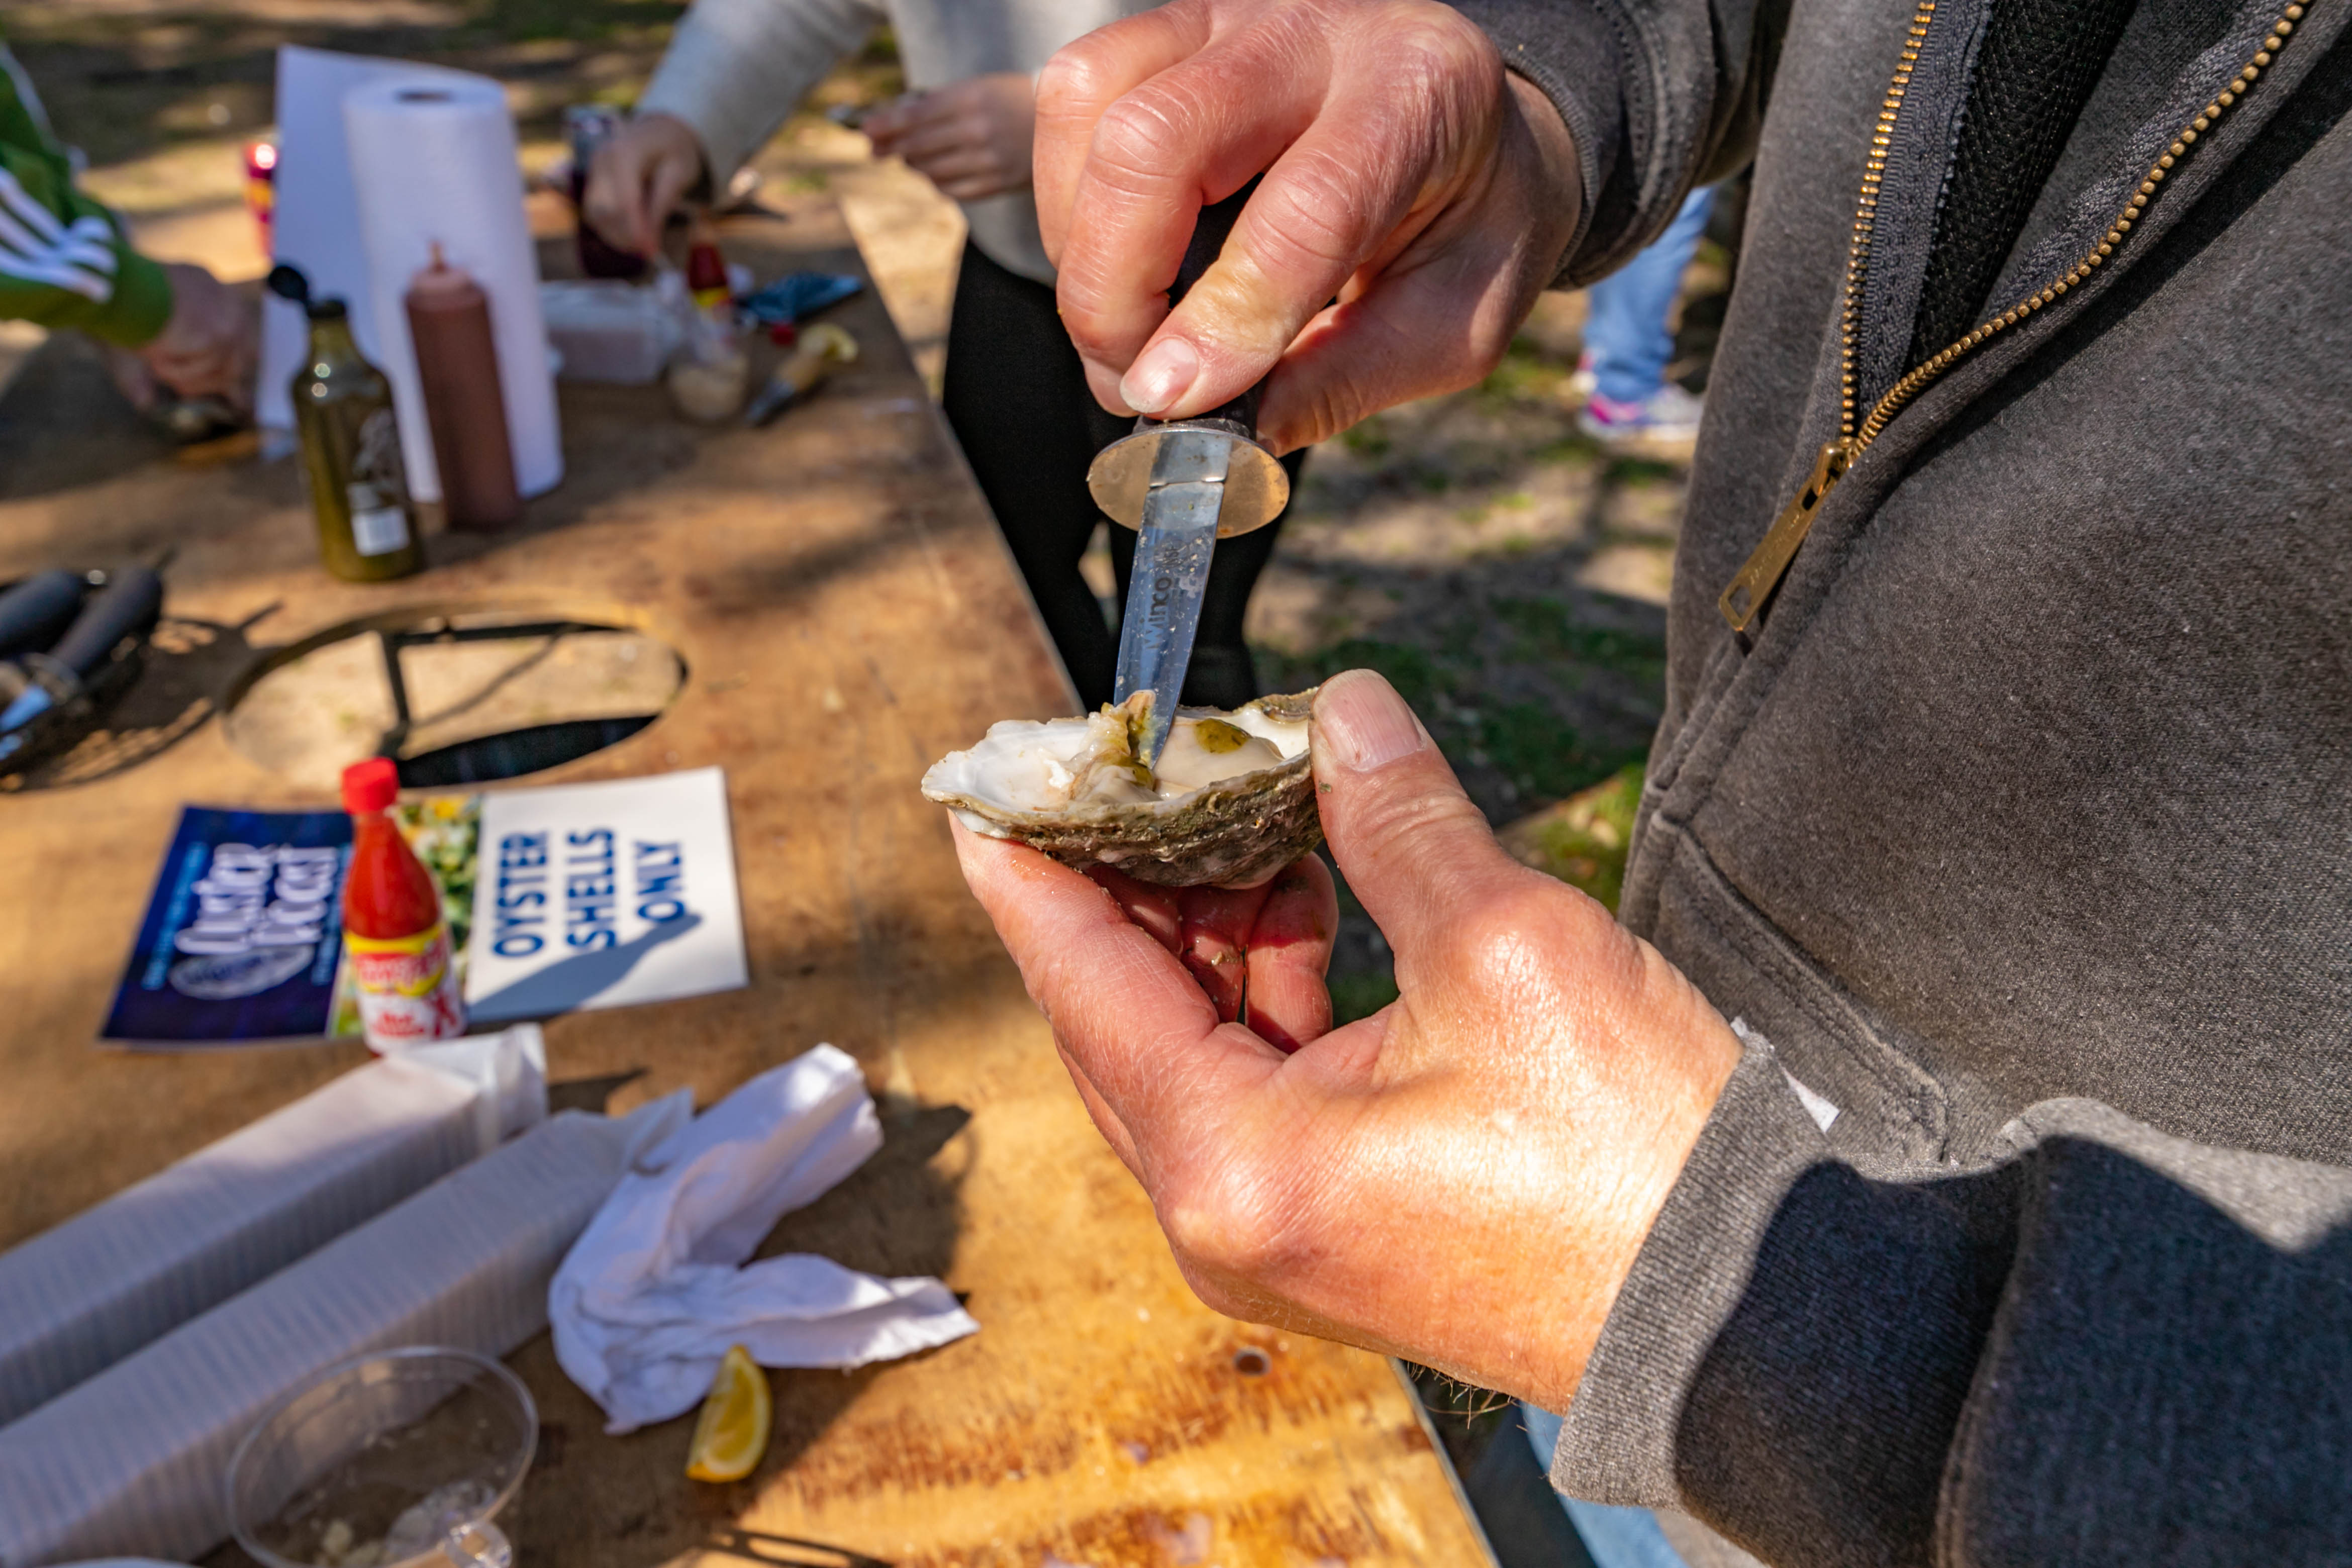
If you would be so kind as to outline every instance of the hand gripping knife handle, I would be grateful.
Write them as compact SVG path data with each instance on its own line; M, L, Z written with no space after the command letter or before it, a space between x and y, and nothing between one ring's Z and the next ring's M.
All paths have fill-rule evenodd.
M1289 500L1289 478L1274 453L1257 438L1257 415L1263 385L1260 382L1226 405L1190 418L1163 422L1142 416L1131 433L1099 452L1090 468L1087 485L1104 513L1130 530L1139 528L1155 464L1169 437L1188 431L1208 432L1231 438L1216 532L1223 539L1260 529L1279 515ZM1202 209L1169 295L1171 310L1216 259L1257 182L1255 178L1235 194Z

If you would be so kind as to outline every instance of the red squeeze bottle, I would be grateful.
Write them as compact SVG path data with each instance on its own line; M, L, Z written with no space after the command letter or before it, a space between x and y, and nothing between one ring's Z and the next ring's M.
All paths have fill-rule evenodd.
M706 311L724 307L731 301L731 291L725 261L719 247L706 230L698 228L689 248L686 271L688 285L696 304Z
M373 758L346 767L342 776L343 804L353 818L354 848L343 895L344 953L352 967L364 1035L371 1049L394 1053L407 1046L458 1037L466 1030L466 1013L436 884L386 814L399 789L394 763L386 758Z
M469 275L446 264L438 243L432 247L430 266L415 273L404 299L423 397L449 522L454 529L500 529L518 521L521 514L487 295Z

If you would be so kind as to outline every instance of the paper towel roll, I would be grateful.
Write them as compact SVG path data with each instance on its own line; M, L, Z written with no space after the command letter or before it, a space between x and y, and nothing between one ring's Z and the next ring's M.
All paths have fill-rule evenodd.
M387 81L428 85L482 79L405 61L347 55L289 45L278 49L275 98L280 136L272 232L274 259L303 269L316 294L344 299L350 306L351 324L362 352L372 363L381 363L341 109L341 100L355 89ZM295 426L289 384L308 362L308 323L300 306L266 294L257 418L264 427L291 435Z
M343 99L342 110L381 364L392 383L413 495L419 500L439 500L441 493L403 300L405 289L438 243L449 263L471 275L488 295L518 489L526 496L541 494L561 481L562 464L555 395L540 305L536 256L526 216L515 132L501 88L488 80L431 83L387 81L356 89Z

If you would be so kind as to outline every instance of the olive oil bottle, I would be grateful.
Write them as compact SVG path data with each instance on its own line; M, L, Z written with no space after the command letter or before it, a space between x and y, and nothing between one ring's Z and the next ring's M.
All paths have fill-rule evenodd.
M270 276L271 289L303 305L309 319L309 353L289 389L316 516L322 563L331 574L352 582L381 581L412 574L425 564L415 510L409 500L390 384L383 374L362 356L352 333L346 303L339 298L312 299L306 280L291 267L279 267Z

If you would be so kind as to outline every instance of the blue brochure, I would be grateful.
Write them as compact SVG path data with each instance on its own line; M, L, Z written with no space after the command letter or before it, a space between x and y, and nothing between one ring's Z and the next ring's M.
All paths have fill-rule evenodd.
M352 838L351 820L341 812L270 813L187 807L162 868L127 970L102 1033L110 1040L158 1045L197 1045L322 1035L328 1031L341 953L341 897Z

